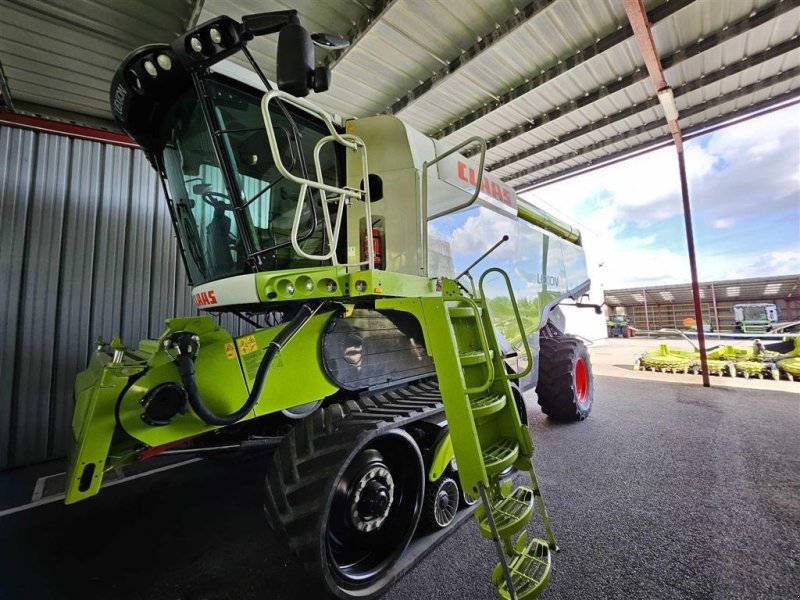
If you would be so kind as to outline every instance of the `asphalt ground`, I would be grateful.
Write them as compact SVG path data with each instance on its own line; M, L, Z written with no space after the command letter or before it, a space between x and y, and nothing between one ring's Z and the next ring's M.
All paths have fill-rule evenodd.
M529 414L537 449L536 466L560 547L545 599L798 598L800 578L800 394L716 387L600 376L596 378L596 406L586 422L565 425L546 420L532 401ZM0 599L98 599L197 600L250 599L305 600L319 598L300 567L274 537L261 516L260 465L200 462L104 489L98 497L69 507L54 503L0 517ZM480 537L474 524L469 521L390 588L385 600L437 599L478 600L496 598L489 574L496 561L491 543Z

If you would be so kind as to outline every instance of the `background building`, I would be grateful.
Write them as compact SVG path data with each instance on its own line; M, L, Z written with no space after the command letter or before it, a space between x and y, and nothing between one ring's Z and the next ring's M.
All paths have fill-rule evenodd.
M800 275L706 282L700 282L700 291L704 320L716 330L732 330L734 326L732 307L736 304L749 303L773 303L779 308L779 322L800 320ZM640 329L654 330L664 328L684 328L684 319L694 318L691 284L686 284L606 290L603 295L610 312L631 316L633 326Z

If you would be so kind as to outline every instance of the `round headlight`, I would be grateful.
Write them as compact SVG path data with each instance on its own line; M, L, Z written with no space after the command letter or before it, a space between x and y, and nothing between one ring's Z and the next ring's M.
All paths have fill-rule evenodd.
M365 291L367 286L366 281L362 280L357 280L355 283L355 288L357 292L362 293Z
M157 68L153 62L148 60L143 63L144 69L150 77L156 77L158 74Z
M209 36L212 42L216 44L220 44L222 40L222 36L219 30L215 28L211 28L209 31Z
M325 283L326 290L330 293L332 293L336 291L337 287L337 285L335 281L328 279Z
M190 43L191 49L198 53L201 53L203 49L202 43L198 37L193 37L190 39Z
M160 67L165 71L169 71L172 67L172 62L169 56L165 54L162 54L157 57L157 62Z
M293 295L295 291L295 286L291 283L287 283L285 287L285 293L288 295Z

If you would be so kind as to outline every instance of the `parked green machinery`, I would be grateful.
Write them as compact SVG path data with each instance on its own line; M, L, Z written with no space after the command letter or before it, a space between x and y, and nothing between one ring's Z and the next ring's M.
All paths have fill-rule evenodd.
M709 373L722 376L769 378L776 380L783 378L800 381L800 336L765 348L760 340L755 340L751 348L741 348L730 345L723 345L708 350L707 357ZM699 351L688 351L671 348L663 342L657 349L637 356L634 363L634 370L646 370L673 373L701 373Z
M737 304L733 306L732 310L734 314L735 327L735 331L743 333L764 333L769 332L778 320L778 310L776 305L772 303L750 303L746 304Z
M374 598L391 582L422 517L428 529L452 529L459 508L482 501L475 513L481 534L494 541L500 560L493 577L502 598L522 600L537 596L549 580L555 542L536 477L523 392L535 386L542 410L554 419L582 420L594 403L591 366L583 343L560 332L548 317L561 300L584 295L589 285L579 232L516 198L513 189L483 173L485 142L477 137L448 149L388 115L338 122L304 97L328 88L330 72L314 65L312 39L291 10L243 17L242 23L220 16L173 40L140 48L123 60L111 87L112 108L121 127L140 145L161 178L182 257L199 310L240 316L243 330L229 333L209 315L169 318L161 336L128 349L121 341L99 342L87 369L78 376L66 502L73 503L98 493L106 471L168 452L227 453L269 449L264 499L268 520L328 593L340 598ZM278 34L277 89L273 89L246 48L253 36ZM221 75L219 63L237 52L252 65L264 91ZM530 474L530 484L516 487L506 477L512 467ZM527 539L527 523L538 512L545 536ZM481 146L480 161L467 160L458 151L470 143ZM326 47L340 47L342 39L316 33L313 40ZM480 235L489 230L505 232L488 250Z
M627 338L635 336L635 329L630 324L630 318L626 315L612 315L607 321L607 334L609 338L614 337L620 337Z

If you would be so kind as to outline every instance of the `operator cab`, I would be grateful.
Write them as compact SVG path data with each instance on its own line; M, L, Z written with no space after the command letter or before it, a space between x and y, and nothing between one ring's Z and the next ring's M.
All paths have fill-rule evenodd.
M281 175L271 151L261 106L263 92L214 72L209 67L236 52L243 51L255 66L245 46L253 36L280 31L279 55L286 65L278 68L285 87L298 94L308 93L309 80L319 92L327 85L325 73L313 68L313 50L309 58L310 36L298 25L295 10L244 17L242 25L224 16L203 24L167 45L149 45L135 51L123 61L112 82L112 105L119 125L138 142L160 174L191 284L195 286L225 278L258 272L323 266L331 262L307 259L296 252L290 240L293 222L297 215L297 243L307 256L321 255L329 243L323 225L321 194L311 189L300 213L296 214L301 185ZM307 178L312 169L315 144L329 132L325 125L311 115L279 101L268 106L282 165L298 178ZM319 151L322 181L336 187L343 185L345 174L341 147L329 143ZM327 45L339 43L335 37L325 36ZM271 85L256 68L267 90Z

